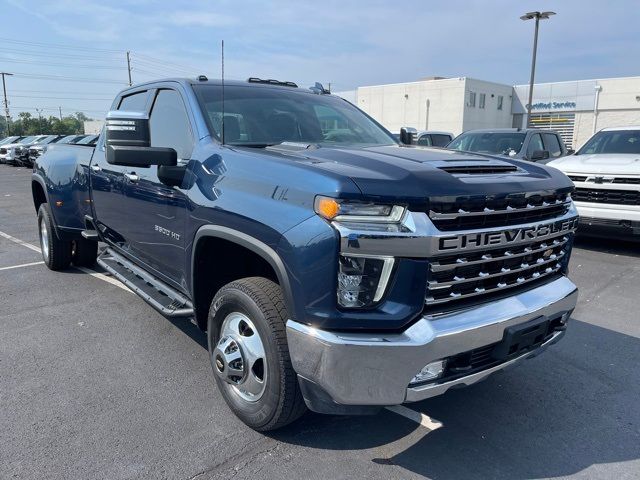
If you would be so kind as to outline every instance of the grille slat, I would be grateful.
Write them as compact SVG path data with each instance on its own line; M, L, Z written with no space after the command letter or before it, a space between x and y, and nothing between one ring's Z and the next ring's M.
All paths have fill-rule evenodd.
M502 256L497 256L490 254L483 254L481 258L477 260L469 260L465 257L458 257L455 261L455 263L443 263L439 261L436 261L430 264L430 270L433 272L438 272L450 270L463 266L470 266L485 263L488 261L496 261L517 258L528 255L536 254L542 252L551 247L555 247L563 245L568 241L568 237L562 235L562 238L557 238L551 239L551 245L543 244L537 249L533 249L529 246L523 247L521 252L514 253L514 249L506 250Z
M439 258L429 264L427 288L425 299L425 306L448 304L454 306L467 299L478 300L485 296L517 287L525 286L530 283L561 272L568 256L571 234L566 233L518 246L502 247L477 252L461 253Z
M540 192L527 194L515 194L500 198L487 197L431 198L428 214L435 227L442 231L500 227L522 223L530 223L559 217L565 214L570 208L571 200L567 193L549 193Z
M622 205L640 205L640 191L626 190L578 188L576 188L573 197L575 201L593 203L621 204Z

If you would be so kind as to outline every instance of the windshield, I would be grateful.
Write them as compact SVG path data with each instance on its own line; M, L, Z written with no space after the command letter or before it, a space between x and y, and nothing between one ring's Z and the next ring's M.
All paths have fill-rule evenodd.
M29 144L34 142L38 137L39 136L30 136L26 137L18 143L25 145L23 144Z
M20 137L14 136L10 137L8 137L0 141L0 145L8 144L13 143L16 141L20 139Z
M91 135L84 138L77 142L73 142L80 145L84 145L92 143L96 141L98 137L95 135Z
M396 143L388 132L358 109L340 98L327 95L319 95L298 91L292 88L265 88L245 86L225 86L224 115L225 143L240 146L263 147L289 141L293 142L319 144L324 146L369 145L391 145ZM222 116L221 87L212 85L196 85L194 88L212 133L220 139Z
M66 136L57 141L56 143L63 144L68 143L76 138L76 135L70 135Z
M449 143L447 147L449 149L483 153L507 155L516 155L522 148L526 135L525 133L511 132L469 132L462 134Z
M640 130L621 130L619 131L603 131L599 132L589 139L585 145L575 155L590 154L640 154Z

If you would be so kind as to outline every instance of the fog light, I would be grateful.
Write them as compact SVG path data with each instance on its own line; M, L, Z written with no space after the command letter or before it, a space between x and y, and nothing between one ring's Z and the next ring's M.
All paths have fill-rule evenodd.
M423 367L418 374L414 376L410 383L411 384L419 383L436 379L443 375L446 364L446 360L437 360L439 361L432 362Z
M350 308L360 308L370 306L379 301L384 294L394 262L393 257L369 257L341 255L339 260L338 283L337 293L339 306Z

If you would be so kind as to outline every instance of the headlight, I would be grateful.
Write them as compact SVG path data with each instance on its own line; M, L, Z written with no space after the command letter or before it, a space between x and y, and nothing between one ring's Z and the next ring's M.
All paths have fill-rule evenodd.
M394 257L376 256L366 256L340 255L339 260L338 283L337 293L339 305L346 308L359 308L371 306L379 301L383 296L387 286L394 263Z
M401 221L404 215L406 208L402 206L394 205L385 205L370 203L348 201L321 196L317 196L314 205L314 209L317 214L328 220L351 222L382 223L397 223Z

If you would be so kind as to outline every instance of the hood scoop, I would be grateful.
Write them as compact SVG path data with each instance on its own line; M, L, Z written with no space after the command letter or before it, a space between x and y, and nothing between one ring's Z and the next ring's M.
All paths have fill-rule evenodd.
M487 160L478 160L473 161L467 160L449 160L435 163L437 168L453 175L492 175L510 173L523 172L517 166L510 163L495 159Z

